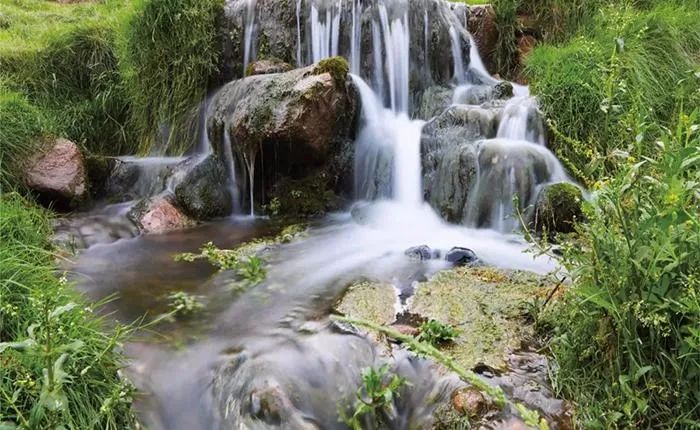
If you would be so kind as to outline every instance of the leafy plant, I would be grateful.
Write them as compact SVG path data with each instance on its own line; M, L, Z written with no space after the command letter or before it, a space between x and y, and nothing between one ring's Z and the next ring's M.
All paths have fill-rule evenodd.
M587 208L589 222L581 225L579 243L565 250L565 263L573 278L573 284L565 301L550 315L555 334L550 344L560 369L555 380L565 394L577 400L582 425L589 427L681 428L697 424L700 418L700 328L700 214L697 210L700 205L700 115L696 111L689 115L680 114L675 129L666 131L640 162L628 160L599 191Z
M450 343L455 341L459 335L459 331L449 324L444 324L436 320L432 319L421 324L419 331L420 333L417 338L420 341L426 342L431 345L438 346L446 343Z
M256 241L241 245L237 248L230 250L217 248L212 242L209 242L202 247L199 254L185 253L175 256L175 261L183 261L192 262L197 260L204 259L216 266L221 270L232 270L249 285L257 284L261 282L266 278L267 272L264 265L264 260L254 254L259 250L261 243Z
M182 291L178 291L169 294L167 297L170 313L174 316L190 316L201 311L204 307L200 296L192 295Z
M354 412L348 417L343 417L344 412L340 411L344 422L354 430L361 430L369 427L374 428L380 428L386 424L387 413L393 408L395 398L399 396L399 390L408 383L405 379L389 371L389 365L386 364L378 368L369 367L362 370L362 384L355 396Z
M267 272L264 266L264 261L260 258L256 256L249 256L246 261L239 264L238 270L238 274L251 284L257 284L263 281L266 277Z

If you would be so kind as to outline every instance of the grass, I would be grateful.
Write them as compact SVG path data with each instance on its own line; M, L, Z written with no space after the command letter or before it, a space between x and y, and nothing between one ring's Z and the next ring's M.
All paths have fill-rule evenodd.
M191 115L199 103L204 100L211 80L216 74L222 45L218 29L218 23L223 13L223 0L138 0L134 13L126 24L123 31L124 41L122 54L123 64L122 71L132 107L131 123L140 139L139 152L145 153L155 149L160 152L180 154L192 145L196 115Z
M133 388L118 376L121 359L118 349L124 330L118 326L112 334L106 334L102 322L93 314L92 309L72 289L65 279L56 276L54 265L55 257L47 241L50 231L47 214L14 192L3 196L0 203L0 427L9 429L18 428L124 429L134 427L134 418L130 410Z
M538 96L553 132L552 147L573 174L588 186L616 171L621 155L640 159L648 154L663 127L668 127L679 113L676 108L681 100L688 106L700 104L700 27L696 25L700 17L700 9L663 3L648 9L640 9L630 6L610 6L598 13L580 34L564 44L545 44L536 48L528 60L525 72L531 83L531 87Z
M551 309L548 333L554 335L549 344L558 364L555 382L562 393L578 402L577 421L580 426L588 428L695 428L700 422L700 314L700 215L697 211L700 201L700 116L697 110L691 115L680 114L675 128L665 131L643 161L623 160L618 172L598 192L587 208L588 223L579 226L579 240L566 249L565 262L573 278L573 284L564 302Z

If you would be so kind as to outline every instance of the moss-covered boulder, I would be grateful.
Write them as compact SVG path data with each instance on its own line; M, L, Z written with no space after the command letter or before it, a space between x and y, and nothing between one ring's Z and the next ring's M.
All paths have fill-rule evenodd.
M574 231L576 223L582 221L584 217L582 206L584 199L582 191L578 186L570 183L556 183L544 187L540 192L536 201L533 218L531 224L535 231L541 233L547 232L548 234L563 233L570 233Z
M432 279L419 285L415 295L411 300L409 310L426 318L452 325L460 330L460 334L454 343L446 345L440 348L464 367L469 369L481 364L497 369L505 368L508 354L513 350L520 348L523 341L532 335L532 329L525 323L524 310L525 304L537 297L544 297L554 284L551 280L531 273L507 271L484 267L462 267L439 273Z
M336 311L350 318L371 321L376 323L388 325L394 321L396 316L396 310L395 306L397 299L395 289L390 284L365 281L355 283L349 287L342 299L335 306Z

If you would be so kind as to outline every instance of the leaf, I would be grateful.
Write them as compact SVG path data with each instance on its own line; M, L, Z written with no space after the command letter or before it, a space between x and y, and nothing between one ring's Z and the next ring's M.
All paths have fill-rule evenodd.
M0 422L0 430L13 430L17 428L16 424L8 422Z
M639 380L639 378L647 373L653 369L653 366L644 366L640 368L635 372L634 377L635 381Z
M72 303L72 302L54 309L49 315L49 318L52 319L72 310L78 306L76 303Z
M20 350L24 350L36 346L36 342L30 338L20 342L4 342L0 343L0 353L2 353L7 349Z

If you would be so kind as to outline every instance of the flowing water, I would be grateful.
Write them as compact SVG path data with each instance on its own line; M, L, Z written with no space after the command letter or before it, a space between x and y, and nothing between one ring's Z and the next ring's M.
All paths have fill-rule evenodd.
M557 159L544 147L544 135L535 100L525 96L527 88L515 87L518 96L503 105L497 138L461 142L477 155L476 180L469 194L466 226L446 223L424 199L421 141L425 121L409 118L411 77L409 9L406 0L379 0L371 6L359 0L296 1L297 61L301 65L305 45L313 62L339 53L341 34L348 34L353 80L362 101L361 121L355 144L355 202L344 211L313 222L307 231L293 242L263 250L267 273L265 281L251 289L239 288L241 279L231 271L217 272L204 262L174 262L175 254L195 251L206 242L229 248L262 235L277 232L280 227L262 219L232 217L185 231L151 236L120 235L115 243L95 245L81 253L71 270L79 288L95 299L118 295L105 309L118 319L129 322L146 315L147 322L167 311L169 293L184 292L199 296L206 311L188 319L157 323L150 332L124 346L132 361L126 371L145 395L138 402L141 419L152 429L272 428L345 429L336 415L355 393L362 368L387 362L412 384L394 404L389 428L418 428L430 421L435 400L445 400L460 382L451 376L436 373L430 364L397 349L390 360L380 346L349 328L330 323L328 316L334 304L354 280L369 279L395 285L397 302L412 293L415 283L449 267L447 261L439 259L417 262L404 255L407 248L425 244L443 255L454 246L471 248L485 265L546 273L556 268L556 261L526 253L527 245L515 231L513 196L530 204L544 184L569 180ZM469 63L461 58L463 29L449 28L455 62L455 103L473 99L472 89L499 82L488 75L472 39ZM244 67L255 57L256 1L246 0ZM228 127L224 127L224 153L236 210L240 214L240 195ZM374 64L365 71L360 66L362 32L371 34ZM254 215L254 152L246 160L251 215ZM212 145L202 136L197 154L209 154ZM372 19L363 27L360 18L370 9ZM426 9L424 25L427 55L428 18ZM308 42L301 39L302 28L307 29Z

